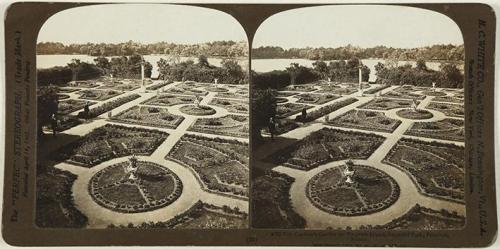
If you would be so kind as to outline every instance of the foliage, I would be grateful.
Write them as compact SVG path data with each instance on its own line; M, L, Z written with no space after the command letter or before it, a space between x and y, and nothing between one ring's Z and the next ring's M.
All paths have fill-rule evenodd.
M71 44L67 45L57 42L42 42L37 44L37 54L84 54L94 56L129 56L135 54L147 55L150 54L165 54L178 56L193 57L199 54L204 54L211 57L239 57L248 56L247 41L217 41L198 44L177 44L165 42L160 42L149 44L144 44L131 41L115 44L109 43L101 43Z
M464 60L464 45L440 44L426 47L403 49L405 48L396 48L381 46L377 46L370 48L362 48L349 45L343 47L331 48L295 48L285 49L278 47L267 46L252 49L252 57L257 59L270 58L303 58L313 60L346 60L355 57L363 59L374 58L388 59L405 60L418 60L416 59L433 60L460 61Z

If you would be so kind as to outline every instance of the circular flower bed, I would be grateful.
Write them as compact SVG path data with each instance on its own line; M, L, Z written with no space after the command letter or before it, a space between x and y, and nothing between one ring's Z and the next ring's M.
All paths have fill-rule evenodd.
M182 106L180 109L180 111L186 114L193 115L201 116L208 115L212 115L216 113L215 109L211 108L213 107L205 106L201 106L201 104L198 108L196 105L185 105L187 106Z
M166 206L174 202L182 193L183 186L178 176L168 169L157 164L149 162L139 161L136 172L132 178L127 170L129 162L124 162L112 165L99 171L91 178L88 186L90 194L94 201L100 205L111 210L124 213L136 213L149 211Z
M403 118L410 119L429 119L433 117L433 114L430 112L426 110L416 110L416 111L413 109L403 109L396 112L397 115Z
M353 165L351 169L355 172L351 178L352 181L348 184L347 177L343 175L344 166L340 166L327 169L319 173L310 179L306 188L306 194L308 198L314 206L328 213L340 216L358 216L378 212L387 208L396 202L400 194L400 189L395 180L384 172L373 167L361 165Z

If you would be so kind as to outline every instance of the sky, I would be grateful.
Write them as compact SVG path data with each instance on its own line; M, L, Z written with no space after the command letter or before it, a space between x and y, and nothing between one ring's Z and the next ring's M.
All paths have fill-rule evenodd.
M189 6L158 4L106 4L73 8L59 12L48 19L39 32L38 42L60 42L66 45L73 43L115 43L126 42L130 40L143 43L168 42L184 44L192 44L223 40L246 41L246 35L238 22L228 14L215 10L205 8Z
M354 6L326 6L302 8L278 13L267 19L259 28L252 43L254 48L262 46L279 46L287 49L292 47L296 48L311 47L338 47L350 44L364 48L382 45L398 48L408 48L421 47L436 44L452 44L456 45L463 44L463 39L459 28L453 21L443 14L418 8L395 6L376 6L362 5Z

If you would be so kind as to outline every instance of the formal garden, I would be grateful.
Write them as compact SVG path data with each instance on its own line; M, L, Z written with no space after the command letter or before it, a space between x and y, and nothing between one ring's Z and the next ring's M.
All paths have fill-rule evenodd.
M315 206L324 211L333 214L341 216L358 216L378 212L391 206L399 197L400 190L394 179L382 171L375 168L363 165L353 165L351 169L354 173L351 183L347 182L346 177L343 172L343 167L336 167L327 169L319 173L310 179L307 185L306 195Z
M373 134L339 130L327 128L314 132L297 142L269 156L266 160L278 165L283 165L302 170L309 170L326 163L333 161L349 159L366 159L381 145L384 139L383 137Z
M37 225L41 227L120 228L233 229L248 227L248 194L249 180L248 129L249 125L248 88L246 82L239 80L232 82L220 75L221 83L215 86L212 79L206 77L201 81L162 77L154 80L139 78L135 70L141 67L133 64L141 62L135 57L125 62L120 60L119 67L127 65L128 69L115 67L95 70L95 74L108 73L95 78L73 81L68 77L52 85L54 75L48 71L41 75L44 86L39 88L39 105L48 107L39 112L41 130L39 152L41 162L37 184ZM100 57L96 64L102 66L117 63L122 57L110 60ZM124 69L113 73L114 77L107 76L111 70ZM54 116L58 124L54 131Z
M398 127L401 122L400 120L390 118L386 117L383 112L379 112L363 110L351 110L343 115L329 121L328 124L341 127L362 129L367 130L387 132L392 132Z
M245 138L249 136L249 121L248 116L230 114L223 117L198 119L189 129L191 131L201 132L219 135L239 137Z
M433 88L424 86L362 83L362 95L357 83L326 82L322 80L305 84L281 87L274 91L257 90L258 103L274 103L275 108L267 109L263 106L253 107L254 114L267 120L274 115L272 137L269 122L258 123L262 138L253 138L259 142L255 150L257 172L253 176L253 224L260 228L361 229L427 230L432 229L461 229L465 223L464 186L465 174L463 89L443 88ZM262 113L267 110L270 114L266 117ZM274 98L270 102L264 98Z
M248 145L244 143L234 140L226 140L218 138L214 139L193 135L184 135L177 143L167 156L168 159L176 161L196 172L197 178L203 185L206 189L220 193L233 195L237 197L242 197L246 198L248 195L248 163L249 157L247 149Z
M450 144L435 142L426 142L418 140L403 138L393 147L384 160L384 162L399 168L411 175L411 179L418 185L423 194L452 201L464 203L465 167L465 162L463 159L465 155L464 147Z

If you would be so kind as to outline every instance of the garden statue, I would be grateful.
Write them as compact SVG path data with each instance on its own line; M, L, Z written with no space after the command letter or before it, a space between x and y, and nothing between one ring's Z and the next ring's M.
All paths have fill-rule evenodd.
M110 110L107 115L109 119L110 118L112 117L112 111Z
M417 102L414 98L412 101L412 105L411 106L413 110L413 112L417 112Z
M348 160L345 165L344 171L342 172L343 174L346 178L345 182L349 184L355 183L354 182L352 178L353 177L355 172L353 168L354 163L350 160Z
M197 107L201 106L200 105L200 100L199 96L195 96L194 103L196 106Z
M328 86L331 86L331 77L328 77Z
M270 116L268 124L268 129L271 136L271 140L274 141L274 135L276 131L277 125L277 124L272 116L271 118Z
M214 78L215 89L216 88L218 88L218 78Z
M134 154L130 159L129 157L129 164L126 170L128 175L128 179L132 180L136 180L137 179L136 172L138 167L137 165L138 159L137 159Z
M432 82L432 86L433 92L434 90L435 92L436 82Z
M86 103L84 107L84 117L87 118L88 118L90 110L89 111L89 106L90 106L89 102L86 102Z
M58 125L58 121L56 115L57 114L52 114L50 119L51 123L51 128L53 132L53 136L56 136L57 127Z
M302 121L305 121L307 117L307 109L304 107L302 110L302 115L301 113L302 116L301 117Z
M329 115L328 113L325 117L325 122L328 123L329 121Z

